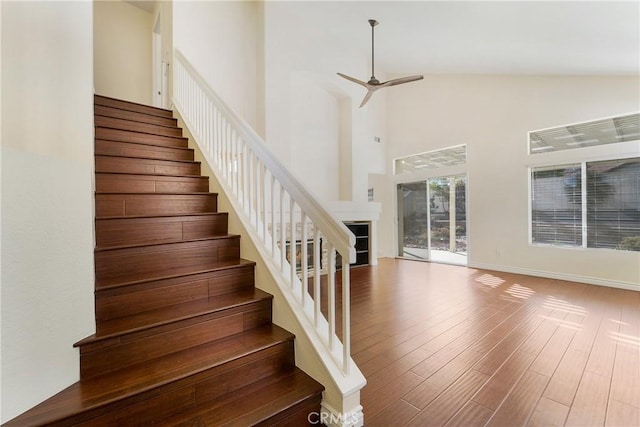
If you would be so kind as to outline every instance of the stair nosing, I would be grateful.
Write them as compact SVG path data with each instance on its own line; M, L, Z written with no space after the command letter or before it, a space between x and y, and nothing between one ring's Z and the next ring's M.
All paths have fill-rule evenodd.
M95 288L95 292L99 292L122 287L137 285L149 282L164 280L195 275L237 268L241 268L249 266L254 266L255 268L256 262L240 258L238 263L230 264L221 263L222 265L207 269L194 271L188 273L184 273L148 278L126 282L122 282L106 285L101 285Z
M96 217L95 216L95 220L106 220L129 219L152 218L178 217L200 216L221 215L228 215L228 212L206 212L204 213L178 214L169 214L149 215L123 216Z
M217 307L190 313L184 315L129 329L98 336L94 334L75 343L73 347L80 347L84 345L91 344L117 337L121 337L130 334L152 329L173 323L176 323L210 314L221 312L235 308L249 305L258 302L273 299L273 295L261 290L256 287L253 295L244 300L225 306ZM177 306L185 306L190 303L183 303L165 307L166 309L173 308ZM123 316L113 319L120 319L133 316ZM162 311L162 309L148 310L151 311ZM103 321L104 324L109 321ZM149 313L143 312L138 314Z
M111 194L116 195L213 195L217 196L219 193L205 192L186 192L182 193L172 192L106 192L96 191L95 194L98 195L107 195Z
M144 104L132 101L124 100L103 95L94 94L94 105L103 105L95 103L95 98L98 97L135 105L147 108L151 108L157 110L168 112L172 114L171 118L173 118L174 111L171 109L167 109L159 107L151 106ZM134 111L117 107L110 106L108 107L119 109L125 111ZM167 116L161 116L157 114L145 113L140 114L148 114L154 116L165 117Z
M202 161L188 160L176 160L160 159L148 157L134 157L121 155L109 154L95 154L94 158L95 157L108 157L121 158L136 159L152 160L157 161L172 162L185 163L201 165ZM99 139L103 141L120 142L124 141L116 141ZM164 147L167 148L173 148L171 147Z
M185 243L213 240L236 239L242 237L237 234L224 234L226 235L211 236L211 237L192 239L185 239L174 241L154 242L150 242L138 244L128 245L111 246L107 247L95 247L93 252L105 252L126 249L157 246L172 244Z
M188 138L183 136L170 136L157 134L149 132L143 132L134 130L130 130L118 128L115 128L110 126L98 125L99 126L94 126L97 130L97 128L108 129L117 130L126 132L138 134L148 135L166 138L171 138L188 141Z
M155 114L146 113L144 112L127 109L116 107L111 105L107 105L99 104L94 103L94 115L98 115L103 117L114 118L120 118L109 115L101 114L95 113L95 107L108 108L118 111L129 113L138 114L152 118L156 118L160 119L173 121L177 127L178 119L175 117L173 117L173 110L166 110L172 112L172 116L163 116ZM124 119L122 120L129 120L138 122L142 123L153 124L146 121L142 122L138 120ZM106 112L108 114L111 112Z
M99 138L94 138L94 141L100 141L121 143L143 145L153 147L158 147L170 149L183 150L189 150L193 151L193 148L185 147L177 147L161 145L144 142L136 142L116 140L111 139ZM139 157L124 156L120 156L111 154L95 154L98 155L106 155L118 157L122 157L139 158ZM177 161L181 160L170 160L151 158L146 159L154 160ZM193 162L189 160L185 161Z
M148 173L126 172L108 172L96 171L95 173L96 175L100 174L113 175L126 175L143 176L166 177L189 178L193 178L205 180L209 180L209 177L200 175L188 175L168 174Z
M98 117L109 119L120 120L146 125L153 126L157 126L162 128L171 129L179 129L182 133L183 129L177 125L170 125L151 123L125 118L108 116L101 114L95 113L93 118ZM109 126L99 125L96 127L102 127L113 128ZM166 117L166 119L175 120L175 118ZM117 129L130 131L127 129L115 128ZM102 107L110 108L112 107L103 106ZM144 112L139 114L145 114ZM153 117L159 117L158 115ZM133 132L139 132L138 130ZM136 113L138 112L130 111Z

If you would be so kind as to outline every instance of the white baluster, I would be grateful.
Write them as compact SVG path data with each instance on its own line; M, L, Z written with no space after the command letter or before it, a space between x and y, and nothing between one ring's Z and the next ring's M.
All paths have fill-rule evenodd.
M275 187L276 182L275 177L271 174L271 198L270 209L271 219L270 217L271 223L271 229L272 251L271 249L272 258L275 259L276 255L276 238L277 234L275 224L276 226L275 215L276 211L275 208L276 204Z
M348 254L342 255L342 332L343 354L343 370L344 374L348 375L350 370L350 266L348 260Z
M245 213L247 210L248 178L249 169L248 156L248 152L249 148L245 145L243 148L242 156L243 162L244 168L243 166L242 183L242 197L241 204Z
M261 193L260 177L261 169L261 164L258 158L254 155L255 160L254 165L254 177L255 186L254 184L255 199L254 210L255 222L254 226L257 233L259 237L260 232L259 227L259 222L261 203L260 199Z
M266 165L262 164L262 215L261 220L262 218L262 237L263 243L267 244L267 203L268 187L267 170Z
M306 225L307 219L305 212L301 210L301 274L301 286L300 290L302 307L304 307L307 293L308 283L308 262L307 229Z
M329 333L328 340L329 348L332 352L335 347L335 274L335 250L333 244L329 241L328 248L328 267L327 278L328 306L328 313Z
M289 255L290 263L290 286L294 287L293 286L295 282L297 261L296 252L297 243L296 242L296 224L294 215L295 207L294 200L290 196L290 204L289 202L290 213L289 217L290 223L290 257Z
M315 230L314 243L314 286L313 290L314 306L314 325L317 329L319 325L319 320L322 315L321 312L321 277L320 273L322 268L321 261L321 242L319 229L316 226Z
M280 242L281 256L280 263L281 269L284 273L285 263L286 260L285 257L286 246L285 241L285 229L284 196L284 190L281 184L279 184L280 196Z

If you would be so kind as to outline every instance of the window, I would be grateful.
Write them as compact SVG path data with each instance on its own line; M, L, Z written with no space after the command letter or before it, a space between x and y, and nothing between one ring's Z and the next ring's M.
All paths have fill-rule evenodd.
M532 168L531 173L531 242L535 243L594 248L604 248L640 251L640 157L627 159L587 162L559 166Z
M434 169L451 166L462 165L466 164L466 145L462 145L418 154L417 154L396 159L394 163L394 173L398 174L405 173L416 172L426 169Z
M582 246L581 164L568 165L546 168L540 168L532 169L532 187L531 191L532 221L532 242L536 243L575 246Z
M640 251L640 158L586 163L587 236L587 247L635 250Z
M537 154L587 147L640 140L640 114L636 113L617 117L592 121L529 132L529 154Z
M640 251L640 148L640 113L631 113L612 117L528 132L528 150L531 160L541 167L531 167L530 172L531 187L530 191L531 243L564 246Z

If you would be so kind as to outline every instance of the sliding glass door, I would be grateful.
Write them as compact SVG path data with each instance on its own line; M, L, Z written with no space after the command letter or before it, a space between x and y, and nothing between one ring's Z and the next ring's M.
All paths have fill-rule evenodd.
M440 262L467 265L466 205L466 179L464 175L448 177L438 177L423 181L398 184L398 238L398 254L402 257Z
M398 250L399 256L410 258L427 260L429 257L429 223L428 218L429 210L427 192L427 183L423 181L419 182L407 183L398 185L398 202L399 246Z

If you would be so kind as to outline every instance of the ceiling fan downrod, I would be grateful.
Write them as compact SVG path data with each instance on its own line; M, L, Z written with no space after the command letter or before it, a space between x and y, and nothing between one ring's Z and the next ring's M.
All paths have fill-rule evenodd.
M373 19L369 19L368 21L371 27L371 42L372 46L371 53L371 62L372 70L371 77L368 83L371 84L379 84L379 79L378 81L375 77L374 66L375 63L374 58L375 47L374 36L374 29L377 24L378 26L378 21L377 21Z

